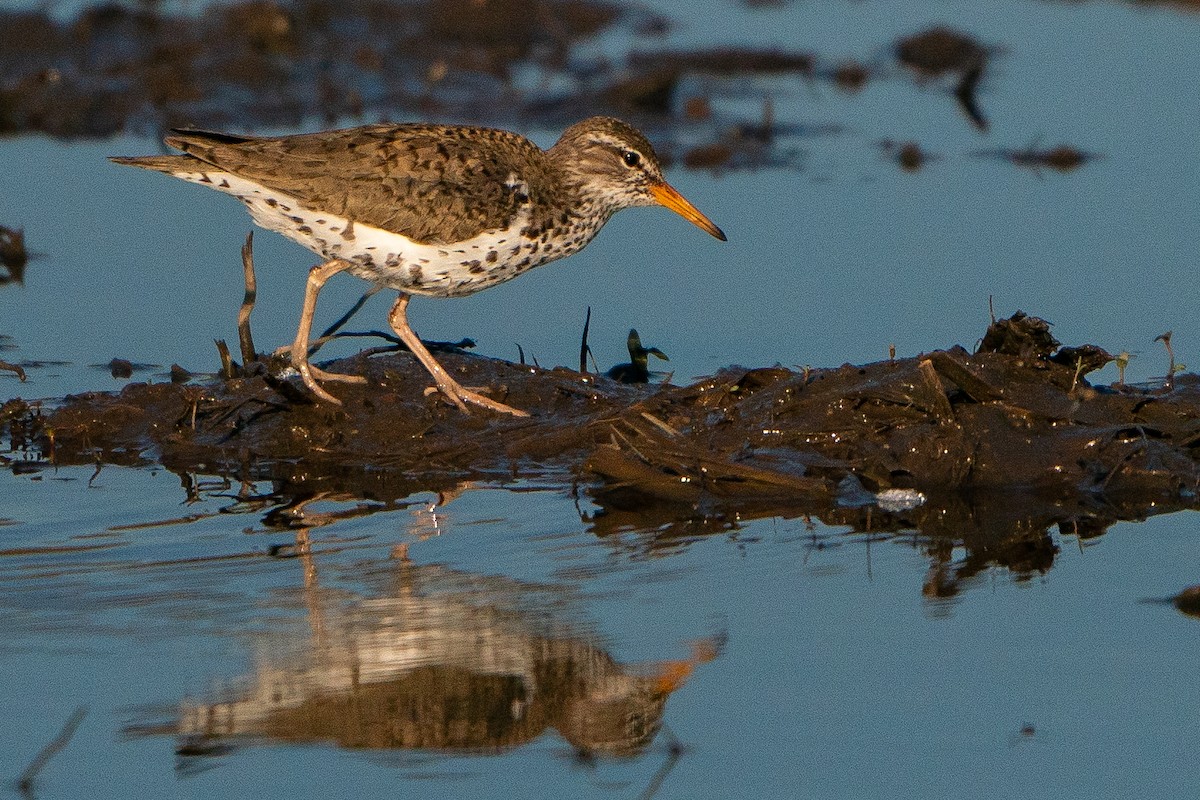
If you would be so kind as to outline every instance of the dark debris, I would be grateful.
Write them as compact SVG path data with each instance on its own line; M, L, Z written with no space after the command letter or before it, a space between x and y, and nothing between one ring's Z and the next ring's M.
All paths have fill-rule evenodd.
M25 270L28 260L23 229L0 226L0 263L6 270L8 274L0 274L0 285L7 283L20 283L24 281Z

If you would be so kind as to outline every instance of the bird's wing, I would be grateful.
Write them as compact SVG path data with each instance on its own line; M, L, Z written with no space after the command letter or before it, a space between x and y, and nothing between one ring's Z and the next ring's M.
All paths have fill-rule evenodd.
M415 124L411 125L381 125L283 137L243 137L196 131L180 131L167 139L168 144L218 168L298 199L306 207L400 234L421 243L444 244L465 240L483 231L505 228L546 185L544 152L523 137L505 131ZM480 141L486 145L486 156L481 155Z

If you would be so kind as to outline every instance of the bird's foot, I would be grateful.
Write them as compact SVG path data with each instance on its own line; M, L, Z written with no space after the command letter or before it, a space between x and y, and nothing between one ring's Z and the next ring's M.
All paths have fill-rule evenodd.
M425 391L426 396L435 392L439 392L462 411L469 414L466 404L472 404L499 413L504 413L519 417L529 417L529 413L491 399L476 391L453 382L452 385L428 387ZM484 387L473 387L482 389Z
M293 360L291 365L303 375L307 369L312 378L319 381L338 382L357 384L364 384L368 381L365 377L340 373L331 373L310 364L305 360L305 367ZM293 345L284 345L273 351L273 356L290 358L294 350ZM304 382L312 388L307 378Z
M330 375L318 369L312 367L306 362L294 365L300 374L302 381L315 396L322 401L337 406L341 406L342 402L324 389L319 384L314 373L319 373L323 375Z

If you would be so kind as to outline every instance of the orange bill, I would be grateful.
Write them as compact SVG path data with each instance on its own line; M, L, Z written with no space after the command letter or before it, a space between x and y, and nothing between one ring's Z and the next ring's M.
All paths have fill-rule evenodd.
M665 182L655 183L650 188L650 192L661 205L675 212L721 241L727 241L725 234L710 220L676 190Z

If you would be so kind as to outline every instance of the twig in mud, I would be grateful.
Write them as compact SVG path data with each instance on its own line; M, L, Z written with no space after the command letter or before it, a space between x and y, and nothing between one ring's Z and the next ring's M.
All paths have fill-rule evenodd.
M1169 364L1165 379L1165 385L1168 390L1173 389L1174 377L1176 371L1175 366L1175 362L1171 340L1173 333L1172 331L1168 331L1155 337L1154 341L1162 341L1166 349L1169 359Z
M1142 440L1134 443L1128 452L1123 455L1117 464L1113 466L1104 479L1100 484L1101 491L1107 490L1109 483L1135 456L1144 451L1146 444L1144 430L1142 433Z
M377 330L367 331L345 331L332 334L329 339L354 338L379 338L389 343L387 346L380 346L359 351L357 357L363 358L380 353L407 351L407 346L397 337L392 334ZM475 340L465 337L455 342L430 340L422 340L423 344L432 352L440 352L472 349L477 346Z
M392 334L377 330L353 331L335 332L316 340L322 345L332 340L342 338L380 338L390 343L389 347L383 349L392 350L406 350L407 348L399 338ZM474 343L469 340L463 340L471 343L467 347L473 347ZM426 342L427 346L431 343Z
M257 360L257 352L253 343L250 324L250 315L256 302L256 279L253 260L253 230L247 236L241 252L244 271L245 292L243 302L238 314L238 330L240 347L244 366Z
M32 797L33 781L53 756L63 749L71 740L76 730L86 715L88 710L87 706L82 705L77 707L55 738L46 744L35 756L21 775L16 784L19 791L27 797Z
M582 333L579 357L579 372L587 375L587 357L590 352L590 348L588 344L588 338L590 326L591 309L589 304L586 311L585 322Z
M217 339L214 343L218 351L221 364L221 375L224 379L228 380L235 377L235 370L227 343L222 339Z
M641 414L642 417L672 437L677 437L680 435L679 431L657 417L647 412L642 411Z

